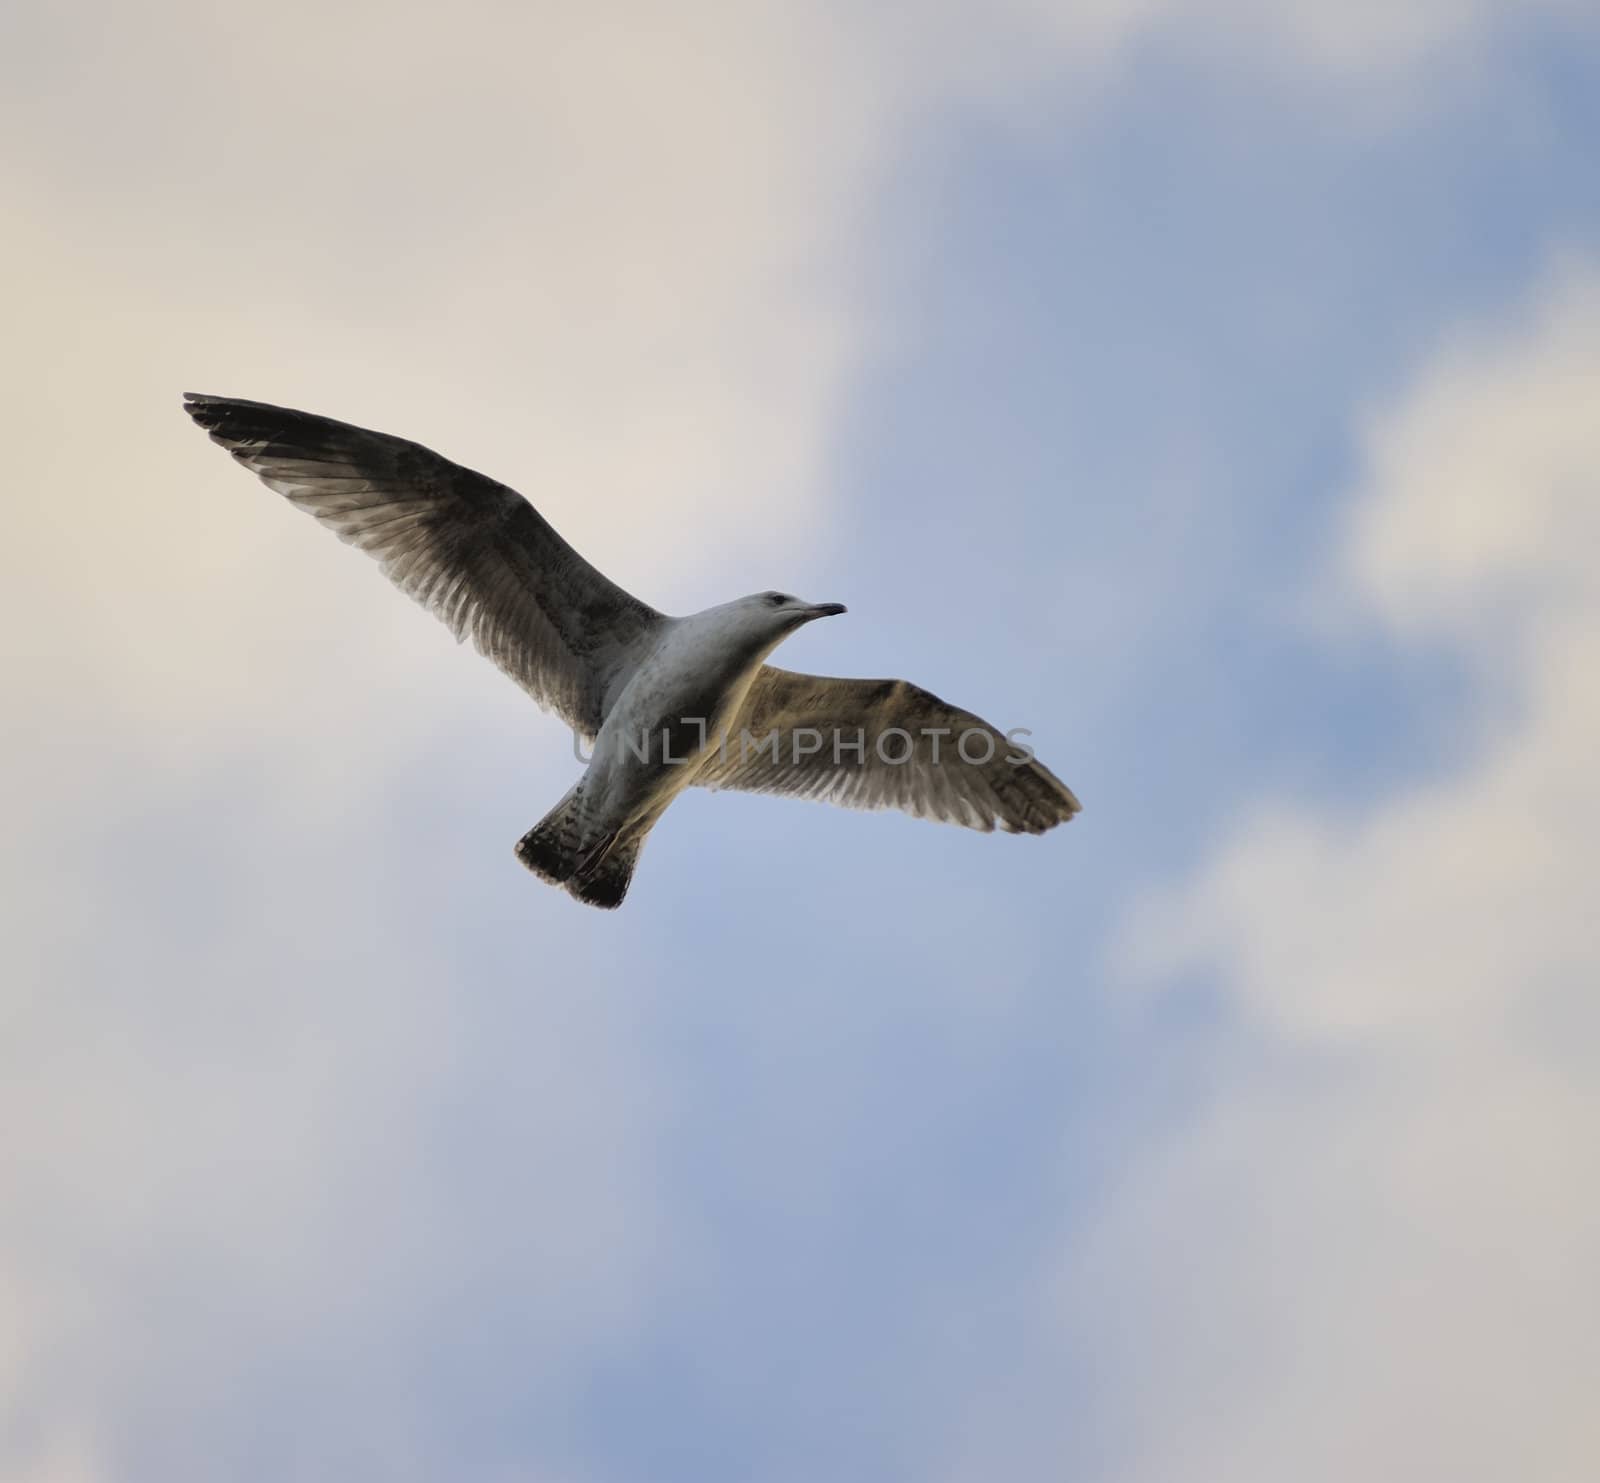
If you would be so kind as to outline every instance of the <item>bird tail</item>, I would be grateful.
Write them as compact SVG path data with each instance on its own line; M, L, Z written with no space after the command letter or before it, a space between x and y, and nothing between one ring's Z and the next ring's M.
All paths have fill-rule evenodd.
M624 837L615 832L585 846L581 826L581 787L575 786L516 846L516 855L523 865L546 882L563 887L578 900L602 908L617 908L626 894L644 838L643 831Z
M518 842L515 853L524 866L548 883L563 886L574 872L583 854L580 817L581 785L575 785L551 811Z
M581 902L604 909L614 909L620 905L628 890L645 835L641 832L620 841L614 836L592 866L581 868L565 883L567 891Z

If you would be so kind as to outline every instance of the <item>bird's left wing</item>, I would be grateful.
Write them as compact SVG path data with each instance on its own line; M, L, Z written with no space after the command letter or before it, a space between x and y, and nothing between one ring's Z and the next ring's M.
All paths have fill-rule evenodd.
M610 688L664 619L590 566L517 492L410 441L315 415L252 401L188 394L184 410L217 442L273 489L379 562L388 578L501 668L536 700L590 738L600 730Z
M762 666L742 708L696 781L707 787L810 798L860 809L890 808L983 831L1041 833L1073 817L1081 808L1073 792L1027 751L978 717L904 681L831 678Z

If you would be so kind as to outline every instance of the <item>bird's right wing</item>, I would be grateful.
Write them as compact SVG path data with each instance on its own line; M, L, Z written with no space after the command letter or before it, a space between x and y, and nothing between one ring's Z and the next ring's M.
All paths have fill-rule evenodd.
M891 809L988 832L1041 833L1073 817L1081 808L1073 792L1030 754L980 718L902 680L847 679L808 675L763 665L742 708L695 782L708 787L810 798L859 809Z
M386 576L507 673L536 700L591 738L602 723L609 685L646 644L663 617L594 570L518 493L410 441L306 413L246 400L188 394L184 409L212 438L273 489L379 562Z

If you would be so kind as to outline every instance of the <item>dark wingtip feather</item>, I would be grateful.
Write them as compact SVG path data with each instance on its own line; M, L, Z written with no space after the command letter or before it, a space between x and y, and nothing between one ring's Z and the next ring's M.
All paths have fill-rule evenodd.
M202 429L214 435L223 422L230 403L230 399L189 392L184 394L183 409Z

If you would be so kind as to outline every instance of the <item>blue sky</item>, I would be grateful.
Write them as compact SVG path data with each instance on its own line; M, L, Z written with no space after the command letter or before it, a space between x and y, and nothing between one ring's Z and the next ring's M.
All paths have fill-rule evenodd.
M1600 35L1582 7L1429 4L1396 19L1364 7L928 5L918 19L784 7L384 10L242 28L175 0L142 22L21 5L6 24L7 199L21 536L9 549L8 948L0 1180L0 1475L30 1483L399 1478L571 1483L1587 1477L1594 1461L1599 1210L1585 1172L1596 1105L1594 755L1600 363ZM226 464L177 410L184 388L274 399L408 434L516 485L611 576L676 611L772 585L851 606L784 650L795 668L908 676L1032 739L1086 804L1072 828L1032 841L727 794L685 798L653 836L624 911L587 913L518 870L509 848L571 780L570 738L330 539Z

